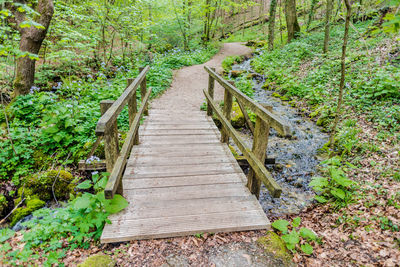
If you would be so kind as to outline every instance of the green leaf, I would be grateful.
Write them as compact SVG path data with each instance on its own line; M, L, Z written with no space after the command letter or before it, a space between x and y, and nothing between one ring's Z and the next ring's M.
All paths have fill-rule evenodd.
M317 191L321 191L326 187L329 185L328 179L323 177L312 177L312 179L310 183L309 182L309 186L313 188L313 189Z
M332 195L339 199L344 200L346 195L344 191L343 190L339 188L334 188L336 189L333 189L330 191Z
M297 218L294 218L292 222L292 226L295 228L299 226L301 222L301 218L299 217L295 217Z
M298 235L297 231L291 231L290 233L282 236L282 239L285 243L288 249L292 250L296 247L294 246L300 242L299 233Z
M129 205L128 201L120 195L117 194L113 196L115 197L106 203L108 204L105 205L105 210L111 214L117 213L125 208Z
M91 181L87 180L85 180L85 181L77 185L76 188L81 189L87 189L91 188L92 184Z
M275 221L270 225L274 228L282 232L283 233L287 233L288 229L287 227L289 224L290 223L286 220L277 220Z
M328 201L325 197L321 196L318 196L318 195L313 198L318 201L320 203L326 203Z
M53 134L58 132L59 130L59 128L55 125L48 127L43 130L45 132L43 133Z
M0 243L1 243L7 240L13 236L15 232L12 230L8 228L4 228L0 230Z
M308 240L313 240L313 241L317 239L317 235L311 230L307 228L304 228L304 227L299 230L300 236Z
M57 134L53 136L53 138L56 142L60 142L63 138L63 135L61 134Z
M310 244L306 243L301 245L301 249L305 254L310 255L313 253L313 248Z
M91 200L91 195L89 194L84 194L83 196L76 198L74 204L74 208L78 210L79 209L85 209L89 207L91 203L90 198Z

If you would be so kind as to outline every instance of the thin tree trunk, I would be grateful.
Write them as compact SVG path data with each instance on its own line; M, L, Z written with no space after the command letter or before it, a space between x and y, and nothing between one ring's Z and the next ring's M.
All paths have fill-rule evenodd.
M19 48L22 52L29 52L27 53L38 55L43 41L45 39L54 11L53 0L39 0L36 6L35 11L41 15L39 16L34 16L34 21L42 25L43 28L32 27L22 28L18 26L26 19L26 14L18 11L17 7L10 3L6 3L7 8L13 12L14 16L9 18L9 22L14 25L13 27L20 32L21 36ZM16 63L16 73L14 81L14 96L23 95L28 94L34 83L35 65L36 59L31 59L27 54L26 56L17 58ZM14 1L22 4L26 4L25 1Z
M340 82L339 93L335 118L330 138L330 145L332 153L333 153L334 145L334 139L338 122L340 118L341 111L343 99L343 95L345 79L345 67L346 51L348 39L348 35L351 16L351 5L350 0L344 0L345 5L347 10L346 15L345 27L343 44L342 48L341 63L341 77Z
M312 0L311 3L309 15L306 28L307 32L308 32L312 19L313 19L315 6L317 2L317 0Z
M330 17L332 12L333 0L327 0L326 9L326 13L325 28L324 45L323 49L323 53L326 54L328 52L329 42L330 23Z
M270 5L268 32L268 48L269 50L273 50L274 44L274 36L275 22L276 10L277 4L277 0L271 0Z
M281 19L282 13L282 0L279 0L279 26L280 34L281 44L283 43L283 39L282 24L282 17Z
M296 4L295 0L286 0L285 3L285 14L287 27L288 35L288 42L290 42L294 39L298 37L300 31L300 27L297 18L296 8Z

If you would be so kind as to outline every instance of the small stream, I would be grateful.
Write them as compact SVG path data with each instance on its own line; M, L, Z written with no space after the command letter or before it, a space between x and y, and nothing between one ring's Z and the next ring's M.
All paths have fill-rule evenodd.
M265 81L265 77L253 71L251 65L251 58L240 64L232 66L232 71L243 71L253 74L254 90L254 95L253 99L260 103L272 106L273 112L288 122L292 131L293 136L291 139L278 137L277 132L271 128L267 153L267 158L275 158L275 165L266 165L267 168L278 183L282 188L282 194L280 198L272 198L267 189L263 186L261 190L260 198L260 202L267 215L274 216L296 213L311 203L314 195L311 188L308 185L312 177L316 172L316 168L320 161L318 158L318 151L328 140L328 135L322 132L313 122L301 115L297 109L292 107L278 98L271 96L273 92L262 88ZM241 135L246 141L248 145L251 149L252 139L251 133L247 130L244 130Z

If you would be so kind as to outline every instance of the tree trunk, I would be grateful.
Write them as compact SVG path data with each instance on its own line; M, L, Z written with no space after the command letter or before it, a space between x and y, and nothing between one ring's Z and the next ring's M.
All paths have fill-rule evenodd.
M328 51L329 40L330 24L330 17L332 12L333 4L333 0L327 0L326 11L325 31L324 42L323 52L325 55Z
M24 13L19 12L17 8L10 3L9 8L13 13L14 15L10 22L14 23L16 29L20 32L21 38L19 48L22 52L27 52L33 54L38 55L40 48L45 37L54 12L53 0L39 0L35 10L41 16L34 16L33 20L43 26L45 28L38 28L31 26L32 27L22 28L18 26L27 19ZM35 65L36 59L31 59L27 54L26 56L18 58L16 62L16 74L14 82L14 96L23 95L28 94L34 83ZM21 1L17 1L15 2L21 3ZM24 0L22 4L26 4Z
M268 46L269 50L273 50L274 42L274 37L275 21L275 17L277 4L277 0L271 0L270 5L269 19L268 34Z
M313 16L314 16L314 12L315 6L317 2L317 0L312 0L311 3L309 15L307 24L306 29L308 32Z
M340 82L339 93L335 118L330 138L330 146L332 154L333 152L334 146L335 140L334 142L334 138L336 131L337 126L340 118L342 102L343 102L343 95L345 79L345 66L346 52L348 37L349 28L351 16L351 5L350 0L344 0L347 12L346 11L346 16L345 27L343 44L342 48L341 63L341 77Z
M300 31L300 27L297 18L296 8L296 4L295 0L286 0L285 3L285 14L287 27L288 35L288 42L290 42L294 39L298 37Z

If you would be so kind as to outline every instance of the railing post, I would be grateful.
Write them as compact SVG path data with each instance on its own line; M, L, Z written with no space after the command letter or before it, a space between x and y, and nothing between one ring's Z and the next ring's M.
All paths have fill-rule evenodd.
M118 131L117 126L117 122L113 123L111 127L105 130L104 135L104 146L105 144L104 151L105 149L106 166L107 172L111 173L114 165L118 157L119 152ZM100 106L101 114L103 115L111 106L114 102L115 101L109 100L103 100L100 102Z
M212 99L214 98L214 89L215 81L213 77L209 74L208 85L208 92ZM208 101L207 108L207 114L208 116L212 116L213 115L213 111L211 106L209 102ZM209 68L212 70L215 72L215 68Z
M144 78L140 85L141 97L142 102L146 94L147 86L146 77L144 77ZM147 104L144 111L144 115L148 116L148 109ZM139 69L139 73L141 73L143 71L144 67L140 67Z
M233 100L233 97L229 90L225 89L224 94L224 115L226 119L230 122L231 120L231 116ZM225 143L229 143L229 131L223 127L222 126L221 138L221 142Z
M252 151L259 160L263 163L265 162L266 152L267 148L270 128L269 124L264 121L258 116L257 116L256 120L254 136L253 142ZM261 180L257 178L254 171L251 168L248 174L248 179L247 186L252 194L255 194L258 200L259 198L261 186Z
M128 101L129 125L131 126L135 117L137 113L137 105L136 90ZM136 134L134 142L134 145L138 145L139 143L139 138L138 134ZM128 78L127 83L127 88L134 80L134 79Z

